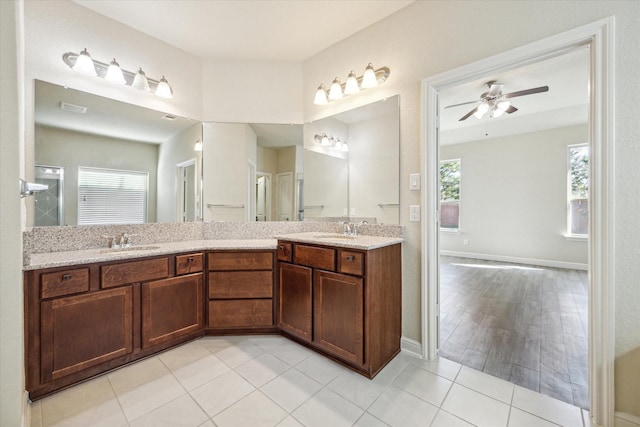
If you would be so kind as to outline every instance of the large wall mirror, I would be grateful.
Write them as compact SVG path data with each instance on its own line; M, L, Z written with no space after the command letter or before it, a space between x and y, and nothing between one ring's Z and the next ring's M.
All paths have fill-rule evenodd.
M258 221L343 220L348 216L368 219L377 223L399 224L399 105L397 96L303 125L200 122L35 80L35 149L36 181L49 185L49 190L36 195L34 209L28 214L28 225L77 225L101 223L180 222L203 220L208 221ZM333 138L329 145L320 138L323 134ZM347 150L335 145L338 138L346 144ZM134 200L143 208L135 209L128 204Z
M201 152L194 150L196 143L202 142L202 127L201 122L180 117L36 80L35 85L35 148L36 182L49 185L49 190L36 195L28 224L37 226L94 224L100 223L188 222L201 219Z

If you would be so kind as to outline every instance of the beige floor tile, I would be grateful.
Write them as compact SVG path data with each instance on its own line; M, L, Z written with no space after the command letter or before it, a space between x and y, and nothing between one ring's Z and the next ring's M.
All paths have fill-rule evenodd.
M428 426L436 415L438 408L418 398L417 397L394 386L390 386L371 406L367 411L384 422L392 426Z
M210 417L213 417L233 404L256 389L256 388L235 372L231 371L197 388L190 392L191 395Z
M118 399L127 418L130 422L136 420L142 416L160 407L186 393L186 391L178 381L170 374L168 374L128 389L123 392L117 392Z
M309 399L293 412L294 417L307 427L323 427L330 426L334 427L351 426L357 421L362 414L363 410L330 390L324 389Z
M415 366L410 365L397 377L393 384L399 388L410 393L431 404L437 406L441 405L452 384L452 382L442 377L423 370Z
M204 412L189 395L186 394L154 410L138 419L130 424L131 427L169 427L173 426L188 427L197 427L209 420L208 416Z
M514 384L468 367L464 366L456 379L456 383L466 386L466 387L508 404L510 404L512 399L514 388Z
M270 427L275 425L285 418L288 414L271 400L262 393L256 390L247 396L237 402L213 418L214 423L219 427L223 427L227 426L232 427L240 426L263 427Z
M256 387L260 387L278 376L292 367L290 365L270 354L266 353L237 367L235 371L245 378Z
M510 406L473 390L467 388L458 384L454 384L441 407L446 411L464 420L480 427L506 427L509 413Z
M291 369L284 373L263 386L262 385L261 391L279 405L289 412L293 411L322 388L321 384L295 369Z
M230 370L230 368L213 354L207 352L208 356L194 361L175 370L173 370L173 374L183 386L187 390L192 390L222 375Z

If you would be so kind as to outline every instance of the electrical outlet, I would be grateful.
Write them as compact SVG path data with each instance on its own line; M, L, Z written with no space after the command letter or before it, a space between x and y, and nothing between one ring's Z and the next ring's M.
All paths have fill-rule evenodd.
M419 222L420 220L420 205L410 205L410 214L409 221L412 222Z
M419 190L420 188L420 174L418 173L412 173L414 174L410 174L410 190Z

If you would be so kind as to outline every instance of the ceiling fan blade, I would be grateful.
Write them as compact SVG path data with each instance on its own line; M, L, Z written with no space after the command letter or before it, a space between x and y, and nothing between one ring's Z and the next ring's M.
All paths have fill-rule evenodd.
M461 118L457 121L463 121L465 120L475 113L478 109L477 107L476 107Z
M534 88L508 93L503 95L504 98L510 98L528 95L537 93L546 92L549 90L549 86L543 86L541 87Z
M518 111L518 109L512 105L510 105L505 111L509 114L511 114L517 111Z
M445 109L466 105L467 105L479 102L480 101L476 100L474 101L470 101L457 104L450 105L445 107Z
M491 97L494 97L500 94L504 84L500 83L492 83L489 88L487 95Z

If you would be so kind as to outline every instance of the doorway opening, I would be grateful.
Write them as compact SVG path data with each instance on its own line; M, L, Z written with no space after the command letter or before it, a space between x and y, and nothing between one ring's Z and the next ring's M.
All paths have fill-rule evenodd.
M588 288L589 303L588 316L588 329L589 403L591 420L598 425L612 425L614 409L613 399L614 317L613 290L607 285L613 282L614 247L612 237L614 233L614 200L613 183L614 169L613 152L613 85L611 69L613 62L613 19L610 18L551 37L424 80L423 84L424 110L424 147L425 159L423 164L422 195L424 202L422 236L425 258L422 264L422 281L423 357L433 359L437 357L440 316L439 272L440 242L439 134L439 96L442 91L486 76L514 69L559 56L579 47L588 46L590 67L588 143L590 155L589 219L588 262L589 267Z
M264 172L256 171L256 221L272 221L271 205L272 207L271 185L272 173Z
M178 222L191 222L196 220L198 214L197 203L197 186L196 159L191 159L177 165L177 214Z

